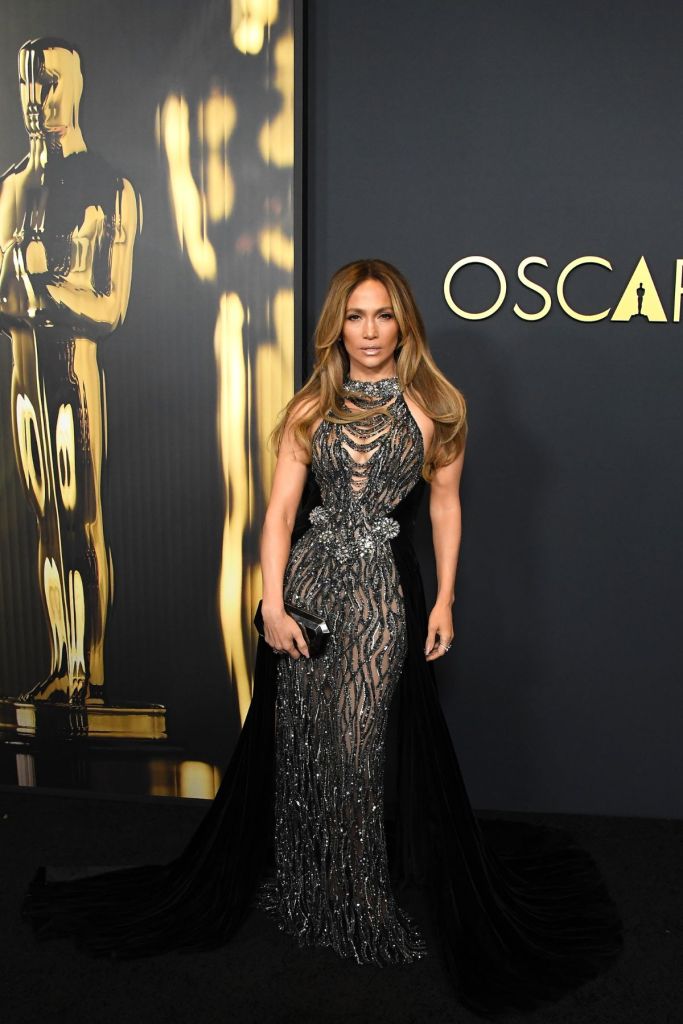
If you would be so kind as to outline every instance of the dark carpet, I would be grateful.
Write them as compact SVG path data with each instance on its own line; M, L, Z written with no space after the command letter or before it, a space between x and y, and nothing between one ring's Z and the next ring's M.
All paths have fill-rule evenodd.
M137 961L96 960L78 952L67 940L38 943L19 915L21 898L38 865L117 865L168 861L181 850L207 807L202 801L101 799L78 795L51 795L35 791L0 790L0 822L2 873L2 972L0 978L0 1021L7 1024L233 1024L475 1024L479 1019L457 1004L442 968L420 892L411 893L401 902L418 918L433 954L407 967L360 967L325 949L301 949L261 912L254 911L233 941L221 949L203 953L165 955ZM503 815L565 828L594 856L624 917L625 953L609 972L556 1002L527 1015L510 1014L500 1021L536 1024L683 1024L683 821L548 815Z

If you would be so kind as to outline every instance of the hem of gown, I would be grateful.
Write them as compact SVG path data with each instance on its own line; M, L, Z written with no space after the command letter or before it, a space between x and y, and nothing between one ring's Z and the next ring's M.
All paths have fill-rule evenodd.
M359 951L351 937L339 933L338 929L332 934L325 934L312 928L308 919L300 927L283 909L283 902L279 894L276 879L270 878L260 884L250 908L262 911L276 923L280 931L296 939L300 948L309 947L332 948L342 959L353 959L358 965L399 966L410 964L429 955L429 949L417 926L410 915L394 900L394 924L397 931L403 933L401 941L395 944L393 954L377 950Z

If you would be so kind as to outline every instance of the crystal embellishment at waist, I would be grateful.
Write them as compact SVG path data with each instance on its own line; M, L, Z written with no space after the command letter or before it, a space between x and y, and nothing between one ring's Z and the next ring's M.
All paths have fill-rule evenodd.
M339 522L333 512L320 505L313 509L309 515L309 520L318 534L318 539L331 555L341 564L360 557L370 555L377 552L378 547L397 535L400 531L399 523L390 516L378 516L370 524L356 523L349 520Z

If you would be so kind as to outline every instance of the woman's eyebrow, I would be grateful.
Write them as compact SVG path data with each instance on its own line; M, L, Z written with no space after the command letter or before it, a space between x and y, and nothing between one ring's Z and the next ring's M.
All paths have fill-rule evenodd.
M382 306L375 310L367 310L369 312L374 312L393 311L392 307L387 305L388 306ZM365 309L358 307L349 307L346 311L347 313L354 312L366 312Z

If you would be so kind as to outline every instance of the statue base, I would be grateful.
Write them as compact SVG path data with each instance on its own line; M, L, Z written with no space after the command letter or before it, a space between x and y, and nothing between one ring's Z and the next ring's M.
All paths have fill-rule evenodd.
M45 701L23 702L10 698L0 698L0 730L5 733L12 731L18 736L45 739L83 737L112 740L162 740L167 738L165 705L145 704L132 702L126 705L107 705L100 703L73 705Z

